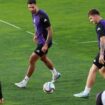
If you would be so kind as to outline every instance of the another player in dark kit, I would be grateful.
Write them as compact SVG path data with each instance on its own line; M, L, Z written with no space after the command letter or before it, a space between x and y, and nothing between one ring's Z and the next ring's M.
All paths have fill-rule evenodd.
M92 87L94 84L96 78L96 74L98 70L105 78L105 20L103 19L102 18L100 15L99 11L97 9L93 9L89 11L88 15L90 22L96 25L96 30L98 41L99 51L97 55L94 60L89 72L86 84L84 91L80 93L74 94L75 97L81 97L85 98L88 97Z
M96 97L96 105L105 105L105 91L101 91L103 92L98 93Z

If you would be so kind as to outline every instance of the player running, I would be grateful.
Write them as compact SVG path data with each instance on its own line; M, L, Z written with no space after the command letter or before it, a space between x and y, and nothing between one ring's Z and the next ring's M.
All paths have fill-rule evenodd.
M29 80L35 69L36 62L40 59L50 70L52 73L52 82L54 82L60 77L60 73L56 70L52 62L47 56L48 51L49 49L52 45L52 29L50 21L48 15L42 10L40 10L36 4L36 0L28 0L28 8L31 13L32 13L32 17L36 32L34 38L33 38L37 45L36 49L34 51L30 57L29 61L29 65L28 70L26 75L22 81L18 83L15 83L16 86L20 88L22 88L26 87Z
M91 9L88 14L88 15L90 22L96 25L96 31L98 40L99 52L94 60L91 68L90 69L87 79L86 85L84 91L80 93L74 94L75 97L80 97L84 98L88 97L92 87L94 84L96 78L96 74L99 69L99 71L105 78L105 20L103 19L102 18L100 15L99 11L95 9Z

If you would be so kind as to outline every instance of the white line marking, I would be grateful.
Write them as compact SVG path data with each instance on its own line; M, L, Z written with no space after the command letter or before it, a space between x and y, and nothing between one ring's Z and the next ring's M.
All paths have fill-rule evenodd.
M88 41L84 42L79 42L84 44L87 43L97 43L97 41Z
M3 20L0 20L0 22L1 22L8 25L17 29L22 30L22 28L15 25ZM33 35L35 34L29 31L24 31L29 34Z
M33 35L35 34L29 31L26 31L26 33Z
M8 22L3 20L0 20L0 22L1 22L8 25L17 29L22 30L22 28ZM79 42L83 44L88 43L96 43L98 41L88 41L84 42ZM31 35L33 35L35 34L29 31L24 31L27 33ZM58 44L57 43L53 41L54 44Z
M1 22L8 25L20 30L22 30L22 28L10 23L6 21L0 19L0 23ZM24 31L27 33L31 35L33 35L35 34L29 31ZM57 45L57 43L53 41L53 43Z
M0 22L4 23L17 29L21 29L21 28L15 25L5 21L1 20L0 21Z

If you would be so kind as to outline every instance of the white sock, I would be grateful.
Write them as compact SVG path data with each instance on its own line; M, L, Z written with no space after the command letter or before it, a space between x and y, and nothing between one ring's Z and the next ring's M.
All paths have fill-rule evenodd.
M24 81L28 82L29 81L29 77L26 75L24 79Z
M52 71L51 69L52 74L55 75L57 74L57 71L54 67Z
M89 94L91 90L91 88L89 88L86 86L84 90L84 93Z

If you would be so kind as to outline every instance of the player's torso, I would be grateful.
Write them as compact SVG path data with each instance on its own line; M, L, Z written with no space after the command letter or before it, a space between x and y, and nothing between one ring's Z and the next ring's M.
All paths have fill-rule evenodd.
M44 43L47 37L47 31L44 26L41 20L42 18L43 17L48 15L44 12L45 11L39 10L40 11L36 14L32 14L34 26L35 26L36 34L38 39L39 45L40 43L43 44Z
M105 20L102 20L96 25L96 33L97 33L98 45L100 49L100 36L101 36L101 33L105 33ZM102 31L102 32L101 31ZM103 31L104 31L104 32ZM104 35L105 35L105 34Z

